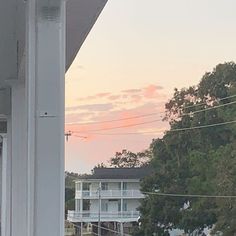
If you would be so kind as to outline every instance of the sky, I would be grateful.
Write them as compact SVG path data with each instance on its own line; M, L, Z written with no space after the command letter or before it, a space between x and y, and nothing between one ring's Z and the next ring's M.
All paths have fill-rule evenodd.
M168 129L168 124L161 121L164 114L164 106L173 93L174 87L181 88L197 84L205 72L210 71L219 63L230 61L236 61L236 16L235 12L236 6L236 0L112 0L108 0L108 3L86 40L66 75L66 131L72 131L72 135L65 144L65 170L80 173L88 173L97 164L102 162L106 163L118 151L125 149L136 152L147 149L154 138L162 137L164 131Z

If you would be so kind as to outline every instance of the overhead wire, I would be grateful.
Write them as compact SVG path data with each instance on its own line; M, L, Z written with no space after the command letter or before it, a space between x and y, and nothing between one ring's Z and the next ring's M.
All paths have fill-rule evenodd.
M114 122L118 121L122 121L134 119L146 117L156 115L161 113L163 112L155 112L157 113L142 114L144 115L131 116L131 117L116 119L108 120L93 122L82 123L76 122L71 122L65 124L67 125L85 125L100 124Z
M205 103L196 103L196 104L183 107L185 109L186 109L199 106L206 105L208 104L204 102ZM232 98L236 97L236 93L235 95L233 95L221 98L216 100L217 102ZM210 101L208 102L213 102L211 101ZM214 99L213 101L215 101Z
M121 234L119 233L121 232L110 229L100 226L101 229L103 229L114 233ZM131 235L124 233L123 232L123 236L131 236ZM96 225L91 223L91 225L98 227L99 227L99 226Z
M115 234L120 234L120 232L115 230L110 229L105 227L96 225L96 224L91 223L89 224L98 228L106 230L110 232L117 233ZM71 224L80 229L81 229L81 226L79 226L74 223L67 220L67 222L71 223ZM123 236L132 236L129 234L123 233ZM92 232L93 233L97 235L99 234Z
M65 220L74 226L76 228L80 230L81 230L81 226L78 225L74 223L67 220ZM90 232L95 235L100 235L94 232Z
M200 129L214 127L225 125L233 124L236 123L236 120L231 120L233 121L230 121L219 123L212 124L199 126L188 127L186 128L181 128L169 130L162 129L160 130L151 131L137 132L117 133L90 133L88 134L95 135L109 135L107 136L114 135L133 135L150 134L166 132L171 132L184 131L189 130Z
M125 118L116 119L93 122L82 123L80 122L69 122L65 124L67 125L85 125L100 124L113 122L120 121L128 120L133 119L145 117L151 116L159 114L165 114L165 112L156 112L154 113L149 113L141 115L133 116ZM207 105L207 103L203 102L205 103L198 103L193 105L182 107L185 109L199 106L203 105ZM228 99L236 97L236 93L235 95L228 96L220 99L217 99L218 102Z
M194 194L185 194L171 193L167 193L151 192L147 192L143 191L142 193L146 195L155 195L159 196L176 197L182 197L199 198L225 198L229 199L232 198L236 198L236 195L210 195Z
M91 132L103 131L116 129L132 127L141 125L154 123L157 122L162 121L162 119L157 119L155 120L143 122L132 124L119 126L113 127L104 128L100 129L88 130L84 132L82 131L73 131L71 132L78 133L87 133L89 134ZM236 101L228 103L225 104L222 104L215 106L210 107L196 111L192 112L186 113L181 114L178 118L180 118L188 115L192 116L192 115L211 110L219 108L226 106L231 105L236 103Z

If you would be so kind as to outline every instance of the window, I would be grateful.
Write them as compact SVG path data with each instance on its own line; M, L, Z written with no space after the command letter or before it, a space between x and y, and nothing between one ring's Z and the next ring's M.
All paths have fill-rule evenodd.
M102 201L101 206L101 211L103 212L107 212L108 210L108 202L106 202Z
M124 202L123 205L123 211L127 211L127 202Z
M122 211L121 210L121 201L119 199L118 204L118 212Z
M127 190L127 182L123 182L123 190Z
M108 190L108 183L101 183L101 190Z
M75 201L75 206L76 212L79 212L80 210L80 201L81 200L77 199Z
M76 183L76 190L79 191L81 190L81 183Z
M90 183L83 183L83 191L89 191L90 189Z
M90 200L84 199L83 200L83 211L90 211Z

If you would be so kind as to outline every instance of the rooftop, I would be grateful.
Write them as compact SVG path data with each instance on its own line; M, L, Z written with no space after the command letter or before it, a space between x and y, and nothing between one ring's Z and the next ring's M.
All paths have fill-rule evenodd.
M148 167L141 167L139 168L94 168L93 170L93 174L89 175L81 176L77 177L80 179L141 179L150 174L151 173L151 169Z

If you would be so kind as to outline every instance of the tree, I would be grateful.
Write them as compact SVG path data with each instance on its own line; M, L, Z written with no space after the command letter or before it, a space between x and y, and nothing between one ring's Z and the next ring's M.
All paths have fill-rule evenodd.
M235 195L236 180L235 149L236 131L235 126L231 125L219 126L200 129L195 129L177 132L172 132L172 130L200 126L225 122L235 120L236 114L236 110L235 105L222 106L216 109L209 109L213 106L224 104L235 101L235 98L230 96L236 94L236 66L234 62L220 64L210 73L206 73L197 86L193 86L179 90L175 88L173 97L166 105L166 115L165 120L169 121L171 130L165 133L162 139L154 139L150 147L152 155L151 165L155 171L152 175L145 179L142 183L142 190L146 192L176 193L187 194L222 195ZM144 235L148 236L158 232L158 235L169 235L169 230L175 228L183 229L188 233L196 232L200 235L205 227L215 227L215 231L220 231L225 235L232 235L236 234L236 202L232 199L218 199L179 197L174 198L165 196L150 195L143 200L140 210L142 214L141 219L141 229L134 235ZM189 207L184 210L183 205L189 202Z
M115 157L112 157L109 161L110 166L113 167L124 168L124 167L128 168L139 167L146 165L147 165L150 159L150 154L151 154L149 150L147 150L143 152L134 153L125 149L124 149L120 152L116 152Z

